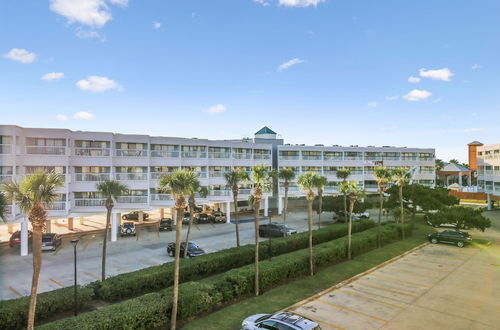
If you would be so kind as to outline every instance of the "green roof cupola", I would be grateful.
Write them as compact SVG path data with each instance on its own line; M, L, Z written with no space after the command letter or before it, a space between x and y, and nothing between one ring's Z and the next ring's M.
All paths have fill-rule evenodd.
M265 126L259 130L255 133L255 138L258 139L276 139L277 133L270 129L269 127Z

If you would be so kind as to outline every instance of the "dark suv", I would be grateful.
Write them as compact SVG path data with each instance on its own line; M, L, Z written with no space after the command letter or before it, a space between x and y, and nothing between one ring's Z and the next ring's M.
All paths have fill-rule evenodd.
M196 222L199 223L207 223L211 222L211 219L209 215L205 213L199 213L195 218Z
M173 225L173 220L170 218L162 218L159 223L159 231L172 231L173 228L172 223Z
M428 235L429 241L434 244L440 243L444 243L456 245L461 248L470 243L472 240L471 236L466 232L455 230L445 230L445 231L433 233Z
M62 240L58 234L54 233L46 233L42 235L42 251L46 251L47 250L52 251L56 251L57 248L62 244Z
M296 234L297 230L290 227L289 226L278 223L273 223L269 224L261 224L259 227L259 236L262 237L282 237L286 235Z
M134 211L127 214L124 214L122 217L123 220L133 220L138 221L139 219L139 213L138 211ZM148 213L143 213L143 220L144 220L148 219L149 215Z
M199 256L205 254L205 251L195 244L191 242L189 242L188 250L187 253L187 257L190 257L188 258ZM170 257L174 257L175 255L175 248L176 250L175 242L172 242L167 245L167 253ZM182 257L184 256L185 246L186 248L186 244L187 243L183 242L181 243L180 256Z

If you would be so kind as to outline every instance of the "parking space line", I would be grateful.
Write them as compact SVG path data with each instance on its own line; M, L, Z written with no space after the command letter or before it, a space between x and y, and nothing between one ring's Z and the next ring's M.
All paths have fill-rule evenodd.
M406 307L397 305L374 298L359 294L347 291L341 289L337 289L336 291L350 295L364 299L370 300L393 307L401 309L406 309Z
M385 279L393 281L396 281L404 283L422 287L425 288L431 288L432 286L427 285L411 281L408 281L395 278L382 275L374 274L373 273L368 275L371 276L378 278Z
M407 265L416 268L418 268L433 271L439 271L448 273L450 271L448 270L436 268L425 267L420 265L415 264L402 261L397 261L399 262L394 263L394 265L402 264Z
M396 299L392 297L386 296L378 293L374 293L369 291L366 291L362 289L359 287L348 287L351 289L357 292L360 292L366 294L373 295L386 299L390 299L390 300L405 304L409 304L410 303L400 300Z
M161 264L157 263L156 263L146 259L139 259L140 262L153 266L157 266Z
M442 279L442 277L436 277L430 276L426 274L417 274L417 273L392 267L387 266L383 268L380 270L386 269L400 272L409 274L420 277L424 276L431 279L438 281Z
M384 322L388 322L388 320L383 319L379 317L368 314L343 306L339 305L329 302L325 301L321 299L317 299L313 301L317 301L324 304L329 305L333 307L351 312L370 318L376 320Z
M10 286L7 288L19 297L22 297L23 295L21 293L11 286Z
M96 275L89 272L85 272L83 273L97 280L101 280L101 278Z
M51 278L48 278L48 279L57 285L63 288L65 287L64 285L57 281Z
M366 286L381 289L387 291L392 292L403 295L414 297L416 298L420 296L414 294L398 290L388 288L372 284L367 283L362 281L357 281L353 283L357 283Z
M301 313L294 310L295 311L290 311L292 312L306 318L313 320L313 321L327 325L340 330L346 330L346 329L335 325L325 321L320 320L311 316L304 314Z
M129 269L124 267L113 265L112 267L116 268L116 269L128 272L129 272L133 271Z

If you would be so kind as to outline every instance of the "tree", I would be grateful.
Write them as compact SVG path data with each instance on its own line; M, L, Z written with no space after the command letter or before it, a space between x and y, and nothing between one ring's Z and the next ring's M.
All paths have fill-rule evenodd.
M238 202L239 186L241 183L249 180L249 176L247 172L240 169L234 169L230 171L223 174L227 185L231 187L232 191L234 208L235 214L235 222L236 240L236 244L239 248L240 245L239 228L239 221L238 208L237 204Z
M439 212L428 214L429 221L435 226L438 226L442 224L454 224L456 230L465 229L470 229L474 228L483 231L491 226L491 221L482 215L482 210L479 208L475 208L463 206L452 206L441 209Z
M316 187L318 194L319 204L319 208L318 213L319 211L318 220L318 229L322 228L321 227L321 220L323 199L324 188L328 183L328 179L324 176L318 176L318 178L316 182Z
M312 228L312 216L313 212L312 208L315 195L313 189L317 188L321 180L321 176L316 173L312 172L308 172L299 176L297 183L300 187L300 188L306 192L306 196L308 209L308 221L309 243L309 252L310 274L311 276L314 275L313 258L313 251Z
M400 209L401 213L400 220L402 232L402 237L403 241L405 239L404 220L404 216L403 193L403 186L409 181L410 177L410 173L404 168L396 168L392 170L393 179L397 182L395 183L399 186L399 191Z
M460 162L456 159L451 159L449 162L449 163L454 164L460 165Z
M444 166L444 164L443 160L439 159L436 159L435 162L435 166L436 172L438 172L442 170Z
M346 183L347 178L351 175L351 173L349 169L339 169L336 173L337 178L342 180L342 183ZM347 195L345 194L343 194L344 200L343 198L344 206L344 216L348 215L347 214Z
M205 199L209 192L207 186L201 186L196 173L192 172L192 176L190 179L191 183L189 196L188 203L190 215L189 223L185 241L186 247L189 246L189 241L191 229L193 221L194 213L196 204L195 195L198 194ZM184 251L184 258L186 258L188 250L187 247Z
M114 205L114 201L117 197L122 195L128 192L128 188L124 185L114 180L109 180L98 183L96 186L97 191L106 199L105 205L107 211L106 218L106 224L104 230L101 271L101 280L104 281L106 273L106 263L107 247L108 233L112 212Z
M284 199L283 220L283 224L286 225L286 221L288 205L288 194L290 183L291 182L295 179L296 174L294 169L289 167L284 167L279 170L278 174L278 178L284 181L283 186L284 184L284 192L285 194Z
M348 182L342 182L339 186L340 191L344 194L349 197L349 209L348 232L348 259L351 260L352 258L352 247L351 249L352 241L352 218L355 202L356 204L357 199L364 196L364 191L359 189L358 184L352 180Z
M337 196L323 196L323 203L322 208L324 212L334 212L337 214L342 213L344 205L343 202L343 195L339 195ZM365 201L363 202L358 200L354 205L353 214L365 212L368 209L372 208L371 203ZM315 199L313 206L313 211L319 212L319 199Z
M377 233L378 247L381 248L381 224L382 212L384 204L384 190L386 189L386 185L392 181L392 173L390 169L383 167L377 167L374 172L379 192L379 206L378 223L377 227L378 227Z
M160 179L159 185L161 191L170 191L175 199L176 217L176 244L175 253L174 276L174 282L172 308L170 329L176 329L176 325L178 304L179 278L180 254L182 235L182 222L184 215L184 210L186 206L186 201L185 196L191 193L193 182L193 172L186 170L177 170L168 175L163 175Z
M271 184L271 179L268 168L264 165L255 165L252 169L252 174L251 178L253 185L253 192L251 198L253 202L254 211L255 231L255 295L258 296L259 294L259 219L260 203L263 197L263 192L270 190Z
M41 248L42 242L42 236L47 216L45 205L50 205L59 197L55 190L64 184L64 176L52 172L38 171L30 175L26 176L22 182L12 181L4 184L3 189L6 193L8 199L16 202L19 206L22 213L27 214L29 220L32 226L33 232L32 242L33 246L33 273L28 315L28 323L27 327L29 330L34 329L34 325L38 284L42 261L42 252Z
M1 191L0 193L0 218L5 222L7 222L5 218L6 217L6 213L7 203L5 196Z

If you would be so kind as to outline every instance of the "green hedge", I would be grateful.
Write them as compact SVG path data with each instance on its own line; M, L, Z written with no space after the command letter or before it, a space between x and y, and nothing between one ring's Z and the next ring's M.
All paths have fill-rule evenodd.
M115 301L162 289L171 286L173 282L174 265L171 261L159 266L155 266L111 277L102 282L94 282L96 296L100 299L107 301ZM181 259L180 272L180 281L185 282L220 273L252 263L254 259L254 244L222 250L191 259ZM282 238L274 238L271 243L272 255L278 255L308 247L308 233L304 232ZM347 235L347 225L343 224L326 227L313 232L314 244L326 242ZM374 227L374 222L370 220L364 220L353 223L353 232L359 232ZM260 243L260 254L263 260L268 257L268 241Z
M145 329L157 327L165 327L170 316L172 289L168 288L155 293L151 293L78 316L61 320L44 325L38 328L45 330L116 329ZM179 288L179 309L178 319L182 320L215 309L223 303L245 295L251 294L254 289L254 265L248 265L198 282L190 282L181 284ZM287 280L307 275L309 271L308 248L275 257L270 261L260 261L260 289L266 290ZM347 236L343 238L318 245L314 248L315 266L319 267L345 260L347 256ZM377 247L377 229L373 228L363 232L352 235L352 249L354 254L359 254ZM400 235L397 226L392 224L382 226L382 242L386 244L396 240ZM406 233L411 234L412 225L407 225Z
M38 295L37 300L35 319L37 321L45 319L57 313L74 309L74 287L68 287L48 292L42 293ZM26 328L28 316L29 302L30 296L10 300L0 301L0 329L19 329ZM84 307L92 298L95 295L93 289L88 287L78 287L78 300L80 309Z

